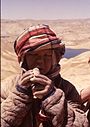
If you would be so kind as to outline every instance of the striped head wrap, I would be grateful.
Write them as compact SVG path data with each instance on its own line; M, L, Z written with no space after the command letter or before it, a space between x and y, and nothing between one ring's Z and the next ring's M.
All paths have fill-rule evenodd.
M38 26L34 26L27 28L29 29L24 30L24 32L15 40L14 47L16 53L18 57L18 61L21 62L23 57L24 57L25 53L29 51L37 50L50 49L54 49L58 48L60 52L61 55L63 55L65 51L65 46L61 41L61 39L57 38L56 34L50 29L48 25L36 25Z

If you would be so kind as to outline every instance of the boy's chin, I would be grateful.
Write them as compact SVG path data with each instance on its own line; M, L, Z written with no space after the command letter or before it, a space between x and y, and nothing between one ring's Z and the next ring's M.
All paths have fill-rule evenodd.
M46 71L41 71L39 72L43 75L46 75L50 72Z

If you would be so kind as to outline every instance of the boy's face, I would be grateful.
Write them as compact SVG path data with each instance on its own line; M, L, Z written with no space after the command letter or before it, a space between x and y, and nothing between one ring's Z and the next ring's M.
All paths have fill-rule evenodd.
M37 67L38 68L39 68L41 74L45 74L48 73L52 66L52 50L43 50L39 51L27 52L25 56L26 62L29 70Z

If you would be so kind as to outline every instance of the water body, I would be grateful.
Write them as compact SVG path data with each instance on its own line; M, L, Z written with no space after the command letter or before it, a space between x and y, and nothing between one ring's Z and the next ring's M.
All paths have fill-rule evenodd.
M84 52L89 51L90 51L90 49L76 49L66 48L66 49L64 57L67 58L71 58L76 56Z

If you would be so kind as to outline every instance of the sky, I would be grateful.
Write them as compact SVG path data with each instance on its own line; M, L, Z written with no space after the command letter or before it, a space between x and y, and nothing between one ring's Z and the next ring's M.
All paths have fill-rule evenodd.
M1 0L1 19L37 19L35 20L44 19L54 20L57 19L75 19L90 18L90 0Z

